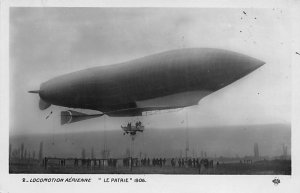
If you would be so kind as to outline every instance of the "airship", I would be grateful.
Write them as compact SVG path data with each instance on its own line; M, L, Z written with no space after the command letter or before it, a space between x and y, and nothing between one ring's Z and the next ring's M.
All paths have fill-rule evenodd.
M252 72L258 68L265 64L265 62L243 54L227 50L212 48L186 48L163 52L116 64L95 67L73 72L53 78L41 84L39 90L29 91L31 93L38 93L40 98L39 109L44 110L53 105L70 108L70 110L65 111L61 111L61 124L71 123L104 115L115 117L128 117L141 116L143 112L161 110L182 108L199 104L200 100L212 93L227 86ZM95 110L99 112L98 114L88 114L76 111L73 109L82 109Z

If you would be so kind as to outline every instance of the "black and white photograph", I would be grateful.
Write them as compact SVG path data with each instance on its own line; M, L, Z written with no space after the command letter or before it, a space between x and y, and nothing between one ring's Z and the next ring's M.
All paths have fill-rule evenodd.
M292 150L293 133L292 128L293 111L292 102L293 93L292 74L292 64L300 52L294 49L294 25L292 21L293 13L289 7L276 6L258 7L182 7L160 6L156 7L116 6L79 7L75 6L11 6L8 10L8 84L8 157L8 175L18 175L26 183L28 173L43 178L48 175L101 175L96 178L100 181L106 176L115 175L110 181L127 182L124 176L138 175L137 182L147 184L147 176L159 175L165 178L170 177L185 176L203 179L216 176L269 176L270 186L280 186L280 176L293 178L292 158L296 152Z
M290 109L291 87L289 57L289 43L287 13L277 9L258 10L254 9L153 8L10 8L10 94L11 98L10 137L10 173L76 173L199 174L291 174L291 130Z

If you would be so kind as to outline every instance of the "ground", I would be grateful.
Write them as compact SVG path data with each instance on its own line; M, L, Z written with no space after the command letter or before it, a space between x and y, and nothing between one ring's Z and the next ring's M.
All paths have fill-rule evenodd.
M10 173L36 173L40 174L45 173L70 174L136 174L197 174L236 175L287 175L291 175L291 160L275 160L269 161L265 160L261 161L255 162L251 164L231 163L222 163L211 168L205 169L203 166L199 171L199 168L193 168L183 167L181 168L168 165L162 167L158 166L140 166L129 168L131 167L123 167L119 166L115 167L107 167L103 168L95 167L75 167L71 165L62 166L56 165L50 165L46 170L42 165L38 163L28 164L11 164L9 169Z

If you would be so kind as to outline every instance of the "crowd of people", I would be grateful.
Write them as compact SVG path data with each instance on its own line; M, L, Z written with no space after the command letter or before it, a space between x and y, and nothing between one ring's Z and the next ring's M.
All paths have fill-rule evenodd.
M160 166L161 167L166 165L166 158L153 158L152 161L152 166Z
M206 168L213 168L213 160L194 158L186 158L188 159L180 158L173 158L169 159L163 158L151 158L153 159L147 158L143 158L139 160L137 158L133 160L133 166L150 166L157 167L155 166L161 167L165 166L180 167L192 167L196 168L202 166ZM126 163L125 166L130 166L130 160L127 158L123 159L128 161L123 161L123 163Z
M111 158L107 159L79 159L75 158L73 161L75 167L81 166L85 166L89 167L93 166L106 167L113 167L113 168L118 166L129 167L140 167L138 166L147 167L162 167L166 166L177 167L182 167L197 168L201 167L208 168L213 168L213 160L209 160L205 158L202 159L198 158L173 158L169 159L163 158L153 158L151 159L146 157L141 159L127 157L129 158L123 158L122 160L118 159ZM55 158L60 162L58 162L60 166L65 166L66 164L66 160L64 159L59 159ZM43 164L44 162L45 167L47 167L48 162L50 158L45 158ZM218 163L217 161L217 165L219 165Z
M213 160L204 159L194 158L182 159L184 158L178 159L173 158L172 157L171 162L172 167L177 167L175 166L182 167L193 167L197 168L201 166L204 166L206 168L212 168L213 166Z

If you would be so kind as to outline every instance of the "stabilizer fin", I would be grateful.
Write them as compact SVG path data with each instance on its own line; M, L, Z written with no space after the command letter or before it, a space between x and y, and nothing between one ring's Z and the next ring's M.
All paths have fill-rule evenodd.
M45 100L40 99L39 102L39 108L40 110L44 110L51 106L51 104L44 101Z

